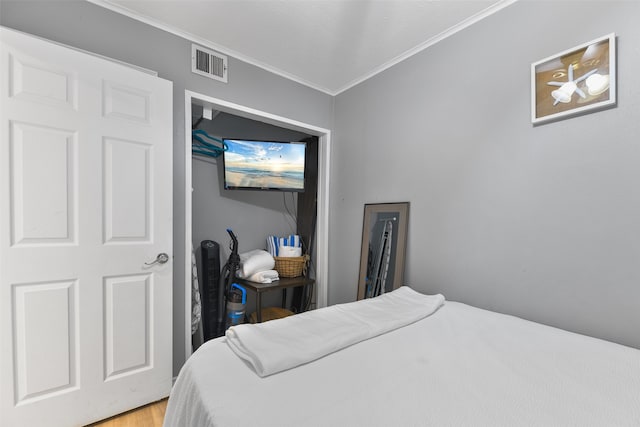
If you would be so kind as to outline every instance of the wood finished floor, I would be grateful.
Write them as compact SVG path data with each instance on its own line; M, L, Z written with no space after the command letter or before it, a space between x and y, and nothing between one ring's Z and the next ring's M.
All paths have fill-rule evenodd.
M162 426L167 404L167 398L159 401L108 419L92 424L86 427L162 427Z

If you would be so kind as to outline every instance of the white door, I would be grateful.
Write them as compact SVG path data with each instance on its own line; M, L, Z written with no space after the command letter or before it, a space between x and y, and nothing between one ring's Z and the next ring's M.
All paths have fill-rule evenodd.
M0 426L73 426L89 423L167 396L171 388L172 198L172 83L132 68L6 29L0 29L1 54L0 92ZM169 254L169 262L147 266L161 253Z

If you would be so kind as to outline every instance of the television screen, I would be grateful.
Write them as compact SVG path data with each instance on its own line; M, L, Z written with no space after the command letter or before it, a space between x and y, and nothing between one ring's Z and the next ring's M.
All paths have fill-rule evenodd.
M305 142L282 142L230 139L223 139L229 149L223 153L224 175L224 189L269 190L292 191L304 192Z

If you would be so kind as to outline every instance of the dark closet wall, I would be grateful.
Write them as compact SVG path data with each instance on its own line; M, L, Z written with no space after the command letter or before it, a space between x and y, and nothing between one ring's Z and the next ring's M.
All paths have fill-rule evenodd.
M201 240L214 240L220 244L221 264L225 263L229 255L229 246L230 238L225 229L231 228L238 237L240 253L256 249L266 249L266 236L271 235L285 236L296 232L296 215L298 194L289 192L269 191L223 190L222 157L214 158L194 156L192 162L192 206L193 210L192 239L194 248L199 248ZM253 139L279 141L299 141L309 136L302 133L225 113L221 113L214 116L213 120L201 120L197 128L204 130L210 135L222 138ZM264 306L274 305L279 306L280 292L264 294ZM194 124L201 117L202 107L196 105L192 107ZM254 296L249 292L247 309L248 313L254 310Z

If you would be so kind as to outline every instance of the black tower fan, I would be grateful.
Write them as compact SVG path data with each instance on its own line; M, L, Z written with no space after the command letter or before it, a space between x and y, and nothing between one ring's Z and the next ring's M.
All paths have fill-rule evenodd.
M202 273L202 313L203 335L204 341L218 337L218 319L221 302L219 296L220 268L220 252L218 243L210 240L205 240L201 242Z

